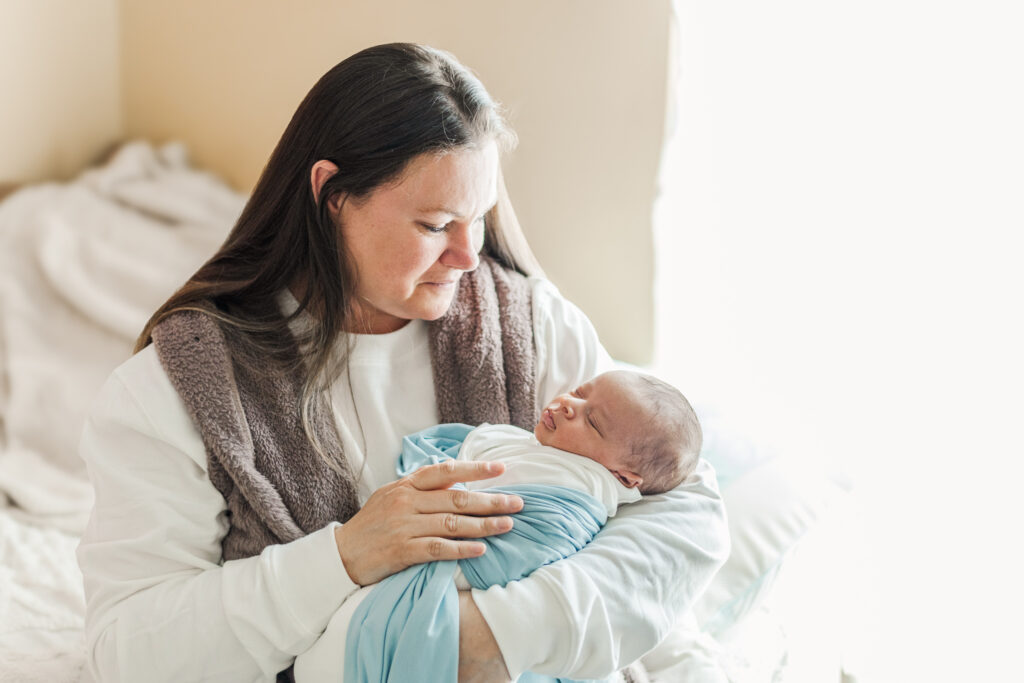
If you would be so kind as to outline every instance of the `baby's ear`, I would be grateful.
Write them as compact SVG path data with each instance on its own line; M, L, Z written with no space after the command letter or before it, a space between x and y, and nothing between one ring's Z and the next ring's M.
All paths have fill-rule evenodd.
M622 484L628 488L633 488L637 487L643 483L643 478L638 474L634 472L625 470L613 470L612 472L619 480Z

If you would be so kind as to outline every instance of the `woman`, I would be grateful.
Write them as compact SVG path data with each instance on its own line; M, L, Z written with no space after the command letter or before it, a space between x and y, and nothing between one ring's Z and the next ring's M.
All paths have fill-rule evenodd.
M366 49L335 66L311 89L286 130L226 244L150 319L134 355L108 379L85 427L81 446L98 498L78 555L86 583L88 669L97 680L272 680L315 642L350 593L414 563L478 555L482 545L469 539L507 531L521 502L513 497L448 492L453 483L493 477L499 466L463 463L425 469L395 482L394 464L402 436L441 421L533 423L538 398L562 393L612 364L586 317L539 277L504 193L497 158L512 137L482 85L449 55L419 45L395 44ZM676 491L629 507L582 552L503 589L461 594L460 680L506 680L527 670L582 678L603 676L626 665L654 646L723 562L727 544L722 510L711 471L704 465Z

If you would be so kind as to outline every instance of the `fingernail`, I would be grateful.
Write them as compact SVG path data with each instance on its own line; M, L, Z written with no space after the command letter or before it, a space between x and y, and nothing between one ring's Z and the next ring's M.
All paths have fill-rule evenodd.
M498 520L497 525L499 530L504 531L510 530L513 526L513 519L505 517Z

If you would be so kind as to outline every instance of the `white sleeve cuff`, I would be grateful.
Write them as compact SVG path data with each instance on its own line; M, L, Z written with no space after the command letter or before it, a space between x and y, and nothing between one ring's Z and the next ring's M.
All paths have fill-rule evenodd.
M315 633L321 632L333 614L349 595L359 587L351 580L339 556L335 536L335 529L341 525L335 522L311 534L287 544L270 546L267 552L273 575L277 580L283 599L291 606L297 621Z

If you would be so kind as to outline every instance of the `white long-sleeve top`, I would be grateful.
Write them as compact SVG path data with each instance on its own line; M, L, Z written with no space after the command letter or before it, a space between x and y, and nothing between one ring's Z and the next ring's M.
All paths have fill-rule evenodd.
M87 679L110 681L268 681L317 641L334 613L356 589L338 557L333 524L296 541L266 548L259 556L223 563L220 544L228 529L225 502L208 478L206 453L199 435L151 346L118 367L101 390L83 432L80 449L96 491L96 503L77 553L86 589ZM723 508L710 467L704 464L675 491L625 506L585 550L504 587L473 592L513 677L525 670L587 679L606 675L649 651L669 630L679 614L705 586L729 550ZM332 389L339 430L347 457L360 474L360 494L364 500L375 488L395 478L394 464L403 436L438 423L425 322L414 321L392 334L358 336L347 373ZM532 280L538 400L567 391L613 365L586 317L544 280Z

